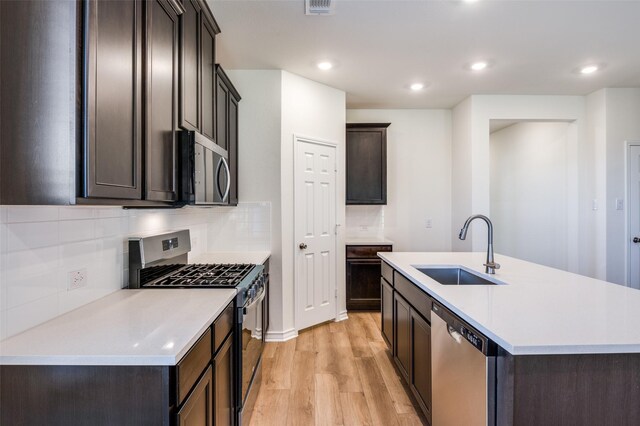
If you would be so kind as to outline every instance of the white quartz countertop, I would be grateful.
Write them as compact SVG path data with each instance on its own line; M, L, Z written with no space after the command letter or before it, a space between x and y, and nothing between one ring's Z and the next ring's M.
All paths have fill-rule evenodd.
M507 285L470 285L466 286L442 285L418 271L415 266L442 265L461 265L484 275L485 253L427 253L389 252L378 255L420 288L513 355L542 354L617 353L640 353L640 290L634 289L496 254L496 261L502 265L493 277Z
M263 264L270 256L270 252L266 251L243 251L241 252L212 252L191 256L189 256L189 263L234 263L257 264Z
M0 342L0 365L175 365L235 296L236 289L145 289L141 290L121 290L42 324L10 338Z
M346 245L393 245L393 242L383 237L346 237L345 242Z

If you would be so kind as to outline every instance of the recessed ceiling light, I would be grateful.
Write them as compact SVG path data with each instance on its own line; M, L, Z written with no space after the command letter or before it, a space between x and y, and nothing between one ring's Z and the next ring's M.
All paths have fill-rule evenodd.
M324 61L323 62L319 62L317 65L318 68L322 70L330 70L333 66L332 62Z
M487 68L488 64L487 62L482 62L476 62L472 64L471 64L470 68L475 71L479 71L483 70Z
M588 66L583 67L580 69L580 73L585 74L590 74L595 72L600 68L596 65L590 65Z
M410 89L413 91L419 91L423 89L424 88L424 84L420 83L413 83L415 84L411 84Z

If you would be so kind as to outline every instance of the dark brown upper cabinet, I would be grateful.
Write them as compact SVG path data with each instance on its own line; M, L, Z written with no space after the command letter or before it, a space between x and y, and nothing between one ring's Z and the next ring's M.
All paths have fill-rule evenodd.
M237 205L238 201L238 104L241 99L239 94L226 74L220 65L216 63L216 119L215 123L216 135L216 143L228 151L231 176L229 199L229 205Z
M214 113L215 93L214 89L215 73L215 36L220 30L208 7L204 1L198 0L182 0L185 12L180 19L180 36L181 40L180 59L180 101L179 105L180 125L183 129L197 131L211 139L215 139L214 128Z
M151 0L146 3L146 40L145 131L145 196L147 200L170 202L177 200L178 183L177 178L178 157L177 134L177 120L179 32L179 16L184 13L183 5L173 0Z
M346 184L346 204L383 204L387 204L386 160L387 128L391 123L347 123L346 128L346 169L347 173Z
M86 152L86 181L85 196L128 199L142 199L142 181L141 153L142 145L142 53L143 3L139 1L88 1L86 9L87 28L86 39L86 67L87 83L85 96L86 132L85 148Z

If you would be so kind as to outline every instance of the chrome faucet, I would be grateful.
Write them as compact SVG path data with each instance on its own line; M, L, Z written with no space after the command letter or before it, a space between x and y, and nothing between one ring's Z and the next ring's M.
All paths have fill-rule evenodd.
M474 219L481 219L485 221L488 227L488 235L487 258L485 265L485 273L490 274L495 274L495 270L500 268L499 264L495 263L494 259L493 244L493 226L491 220L487 217L483 215L471 215L465 222L459 234L459 240L465 240L469 226Z

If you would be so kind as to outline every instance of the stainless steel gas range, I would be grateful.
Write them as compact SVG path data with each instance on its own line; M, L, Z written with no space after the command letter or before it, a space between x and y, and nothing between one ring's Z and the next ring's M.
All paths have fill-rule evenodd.
M264 345L264 333L263 326L266 322L264 304L268 283L268 276L262 265L246 264L188 264L188 257L191 247L189 229L164 234L139 237L130 237L129 242L129 289L224 288L236 288L234 323L235 327L233 360L234 370L233 388L236 425L240 425L247 422L246 413L251 410L261 383L261 357Z

